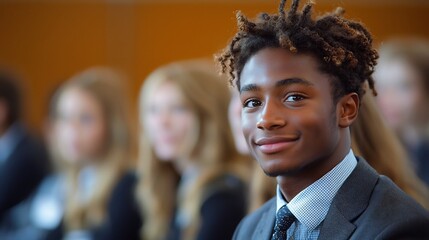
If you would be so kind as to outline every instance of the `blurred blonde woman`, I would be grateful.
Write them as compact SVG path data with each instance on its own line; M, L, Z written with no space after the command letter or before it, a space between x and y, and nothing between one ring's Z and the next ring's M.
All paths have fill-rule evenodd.
M371 94L367 94L363 97L358 118L352 126L352 148L356 155L364 157L367 162L377 170L380 174L388 176L400 188L427 209L429 209L429 191L425 184L421 181L413 170L411 163L398 139L390 128L385 124L375 103L375 98Z
M377 102L388 126L396 133L406 150L409 157L412 161L414 169L422 180L429 186L429 106L429 41L425 39L411 38L398 38L384 42L379 51L380 57L374 73L374 78L376 81L379 94L377 98Z
M381 174L389 177L404 191L412 197L428 210L429 208L429 194L428 190L422 181L416 176L404 151L404 150L392 131L387 127L379 113L374 101L374 97L370 94L366 94L362 99L359 115L357 119L352 126L351 131L353 152L357 155L362 157ZM276 191L276 179L266 176L262 170L255 164L250 190L250 212L256 209L275 195ZM241 118L237 110L235 111L230 111L230 119L234 121ZM231 106L235 106L235 110L242 107L233 101L239 101L238 98L231 102ZM233 126L239 123L232 123ZM239 135L236 139L240 139Z
M246 212L246 203L243 162L235 149L226 114L230 97L227 87L209 63L202 61L188 61L169 64L159 68L149 75L142 86L140 97L141 123L142 128L140 150L140 181L138 185L138 194L145 222L142 229L143 239L231 239L234 229Z
M121 78L115 73L108 69L102 68L93 68L75 76L59 87L52 99L50 113L49 145L57 172L44 180L35 194L27 202L25 209L27 218L17 221L16 231L5 239L56 239L77 240L138 239L139 235L140 221L137 205L133 197L136 176L128 171L132 159L131 152L132 140L130 132L125 99L120 82Z

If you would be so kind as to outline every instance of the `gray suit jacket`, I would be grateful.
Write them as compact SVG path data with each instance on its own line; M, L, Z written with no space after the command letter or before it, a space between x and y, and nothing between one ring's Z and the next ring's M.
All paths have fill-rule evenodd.
M429 213L403 192L387 177L378 175L362 158L358 159L358 164L354 170L341 187L334 198L326 217L322 224L320 234L318 239L322 240L363 239L367 240L374 239L429 239ZM253 213L248 216L240 223L235 232L233 239L242 240L270 240L275 222L276 206L276 199L273 198Z

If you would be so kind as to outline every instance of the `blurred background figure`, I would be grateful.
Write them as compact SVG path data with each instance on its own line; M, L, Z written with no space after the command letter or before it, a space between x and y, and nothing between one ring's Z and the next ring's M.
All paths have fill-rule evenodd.
M363 96L358 118L351 127L352 144L352 148L355 154L362 157L381 174L389 177L404 191L412 197L424 207L429 210L429 190L422 181L418 178L413 169L404 149L392 130L387 127L382 118L376 105L371 92L369 92ZM250 212L258 208L271 198L275 196L276 192L276 183L275 178L269 177L262 171L255 161L252 179L250 189ZM241 105L239 97L233 97L230 104L230 120L232 126L241 127ZM235 136L237 147L239 149L246 144L241 132L237 131L232 131L238 136Z
M21 105L22 101L17 79L8 73L1 71L0 74L0 223L7 214L8 210L18 204L32 193L39 183L48 172L48 160L47 153L41 141L33 136L27 129L21 121Z
M135 175L128 171L132 159L130 146L132 141L127 114L126 99L120 85L121 78L115 73L108 69L102 68L93 68L75 76L60 86L54 95L51 102L49 130L48 137L51 153L57 172L45 178L36 191L28 200L13 209L6 224L1 227L0 234L0 239L64 239L68 240L105 239L138 239L140 220L134 198Z
M246 213L246 187L244 177L249 164L241 158L235 149L234 142L228 122L227 114L230 97L225 80L217 75L211 62L199 61L189 61L170 64L159 68L149 75L142 86L140 98L140 116L142 129L140 166L139 170L141 179L138 188L138 192L145 221L142 233L144 239L231 239L236 226Z
M362 157L381 174L388 177L399 187L418 202L424 207L429 210L429 191L426 185L421 181L412 168L412 164L399 140L391 129L385 123L375 102L375 98L371 92L367 92L360 101L362 101L357 119L353 124L351 128L352 144L352 148L355 154Z
M420 178L429 186L429 42L421 39L396 39L384 43L380 49L380 58L374 76L376 82L379 95L377 101L382 113L386 120L388 125L394 130L405 147L413 163L413 166Z
M239 97L239 92L234 88L230 88L231 94L231 98L228 109L228 115L229 121L233 134L235 145L237 149L240 154L248 156L249 154L249 150L247 144L246 144L241 125L241 117L242 105L241 101Z

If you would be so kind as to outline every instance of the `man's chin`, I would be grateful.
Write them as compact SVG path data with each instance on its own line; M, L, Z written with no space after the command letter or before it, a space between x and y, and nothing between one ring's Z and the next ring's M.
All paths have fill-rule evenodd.
M296 168L290 167L289 168L282 166L275 165L273 166L268 166L259 164L265 174L270 177L287 176L292 176L299 172L300 168Z
M265 174L269 177L277 177L282 174L279 173L277 172L272 172L264 170L263 170Z

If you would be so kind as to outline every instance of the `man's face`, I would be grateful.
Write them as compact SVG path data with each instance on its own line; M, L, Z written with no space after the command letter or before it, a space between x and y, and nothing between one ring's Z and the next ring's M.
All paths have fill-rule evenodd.
M320 71L316 58L303 54L293 54L282 48L266 48L258 52L249 59L242 70L241 77L240 99L243 105L242 112L242 124L243 132L252 155L259 163L266 174L273 176L297 174L302 173L309 169L317 168L318 164L331 158L338 149L340 138L340 128L338 124L338 119L331 92L330 76Z

